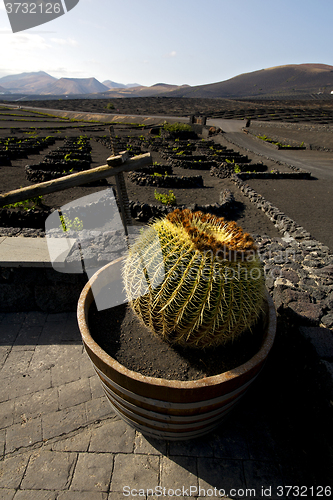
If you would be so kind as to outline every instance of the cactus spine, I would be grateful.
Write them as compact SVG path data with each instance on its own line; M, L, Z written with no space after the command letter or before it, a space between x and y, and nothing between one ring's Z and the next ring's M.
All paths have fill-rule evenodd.
M126 292L133 310L154 333L171 343L200 348L219 345L234 339L254 324L260 315L264 294L264 273L252 237L233 222L227 222L221 217L185 210L181 211L177 209L164 218L153 223L137 240L131 249L124 265L123 275ZM156 258L159 250L163 258Z

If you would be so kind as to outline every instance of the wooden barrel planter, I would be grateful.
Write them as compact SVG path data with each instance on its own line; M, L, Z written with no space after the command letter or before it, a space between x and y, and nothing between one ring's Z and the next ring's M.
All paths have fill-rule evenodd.
M112 281L119 281L123 257L105 266L96 273L83 289L78 304L78 323L85 348L102 383L105 393L113 408L122 419L137 430L148 436L170 440L183 440L198 437L208 433L218 426L225 417L234 407L261 370L274 342L276 327L276 315L273 302L267 291L265 331L261 348L249 361L227 372L193 381L180 381L146 376L128 369L111 357L94 341L89 330L88 313L93 300L92 285L95 295Z

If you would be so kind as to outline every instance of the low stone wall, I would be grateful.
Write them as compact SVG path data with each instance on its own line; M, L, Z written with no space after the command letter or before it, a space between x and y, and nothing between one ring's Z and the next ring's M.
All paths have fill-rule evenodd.
M163 164L156 163L152 166L145 167L143 168L135 171L138 172L144 173L146 174L153 175L154 173L158 173L164 175L173 175L173 171L172 166Z
M304 172L282 172L277 171L273 172L250 172L252 173L244 172L236 174L238 178L243 180L254 179L311 179L312 177L310 172L302 171Z
M21 236L19 237L35 238L44 237L45 233L44 229L40 229L23 227L24 228L18 227L0 227L0 237L16 237Z
M222 179L229 178L234 175L234 168L235 168L234 164L231 164L226 162L216 166L214 166L210 168L210 175L213 176L217 177Z
M80 160L76 161L75 160L71 161L66 161L44 162L39 164L31 165L26 165L25 170L26 178L31 182L42 182L62 177L69 174L72 169L75 172L86 170L90 169L90 162L84 160Z
M7 228L31 228L38 229L44 227L46 218L50 215L52 211L33 209L27 211L21 210L16 211L11 209L0 208L0 227Z
M253 175L255 179L267 170L267 166L262 163L252 164L251 163L247 164L238 164L227 162L223 162L216 166L211 167L210 171L210 175L220 178L224 179L233 176L236 168L239 173L238 174L242 179L244 175Z
M137 172L130 172L128 175L128 180L138 185L143 186L151 186L169 188L180 188L184 189L197 188L203 188L203 180L201 175L191 176L190 177L171 175L173 176L166 175L158 176L144 173L135 171Z
M218 164L216 161L212 160L213 161L199 160L198 161L175 159L169 159L167 163L173 167L177 167L186 169L201 170L209 170L213 167L217 166Z
M234 203L234 198L231 192L225 189L220 195L219 203L203 205L192 204L188 206L183 205L171 206L156 205L131 201L129 204L131 215L135 220L142 222L147 222L153 218L163 217L177 208L181 210L187 208L196 211L201 211L207 213L211 213L220 216L227 215Z
M30 166L27 165L25 168L26 179L30 182L37 183L45 182L51 180L59 178L68 175L68 172L64 172L57 170L52 171L51 169L45 170L44 170L37 168L32 168L37 166L34 166L36 165ZM50 166L51 168L51 163Z

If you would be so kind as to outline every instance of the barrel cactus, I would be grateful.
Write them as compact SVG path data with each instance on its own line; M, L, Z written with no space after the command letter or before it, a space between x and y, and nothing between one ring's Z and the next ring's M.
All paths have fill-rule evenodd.
M133 310L154 333L170 343L198 348L202 348L224 344L236 338L254 325L261 313L265 290L263 269L252 237L246 233L234 222L227 222L224 218L198 212L177 209L162 219L154 222L139 236L131 248L124 263L123 276L126 293Z

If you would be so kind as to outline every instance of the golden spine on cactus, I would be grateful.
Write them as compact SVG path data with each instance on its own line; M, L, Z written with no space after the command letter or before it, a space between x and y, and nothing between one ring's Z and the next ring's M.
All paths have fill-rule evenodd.
M125 289L132 308L142 320L154 333L168 342L186 346L201 348L223 344L238 337L246 330L251 328L260 316L265 292L263 268L252 237L246 233L234 222L227 222L224 218L200 212L192 212L187 209L181 211L177 209L164 218L153 223L141 234L130 249L124 265L123 274Z

